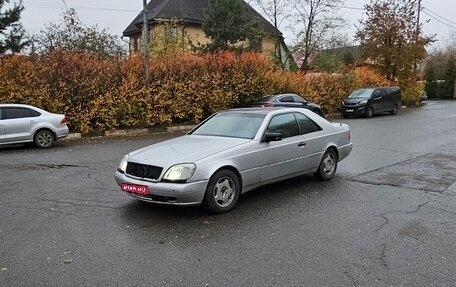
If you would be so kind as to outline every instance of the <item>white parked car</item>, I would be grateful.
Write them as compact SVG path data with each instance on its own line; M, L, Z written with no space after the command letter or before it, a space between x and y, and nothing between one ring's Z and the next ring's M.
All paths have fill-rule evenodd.
M26 143L33 142L38 148L49 148L59 139L66 137L69 132L65 115L51 113L39 108L30 105L14 104L0 104L0 145L9 144Z
M349 127L345 124L332 123L307 109L297 108L246 108L219 112L200 124L186 135L162 142L127 154L122 160L115 174L116 181L122 190L139 200L154 203L180 205L198 205L202 203L211 211L215 213L227 212L235 206L240 194L260 186L308 173L314 173L317 178L324 180L331 180L336 173L337 163L348 156L352 149Z

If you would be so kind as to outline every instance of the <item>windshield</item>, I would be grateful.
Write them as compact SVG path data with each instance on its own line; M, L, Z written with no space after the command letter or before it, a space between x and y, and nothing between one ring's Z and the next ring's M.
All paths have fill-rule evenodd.
M370 98L371 95L373 91L373 89L360 89L352 92L348 98L351 99L366 99Z
M230 137L250 139L253 139L262 123L265 115L254 114L236 113L221 113L216 115L208 120L190 134L195 135L202 135L213 136Z

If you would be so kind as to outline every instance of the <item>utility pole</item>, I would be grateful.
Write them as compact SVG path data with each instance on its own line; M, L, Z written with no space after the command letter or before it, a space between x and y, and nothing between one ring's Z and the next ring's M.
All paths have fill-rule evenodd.
M422 0L418 0L418 7L417 22L417 26L416 31L417 37L418 39L420 24L420 20L421 8L421 4Z
M420 32L419 34L420 28L420 20L421 8L421 4L422 0L418 0L418 4L417 19L415 35L415 40L417 45L418 43L419 38ZM418 62L414 61L414 72L418 71L417 70L417 63Z
M149 64L150 60L149 53L149 31L148 27L147 10L146 8L147 4L147 0L143 0L143 33L144 53L144 59L145 73L146 85L148 85L149 81Z

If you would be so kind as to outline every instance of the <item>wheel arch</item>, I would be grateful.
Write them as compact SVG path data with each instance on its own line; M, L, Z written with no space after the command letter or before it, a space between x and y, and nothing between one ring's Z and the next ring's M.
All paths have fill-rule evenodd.
M229 170L233 172L236 176L238 179L240 188L240 192L242 193L242 189L243 185L242 177L238 169L231 165L225 165L220 167L212 173L211 178L216 173L222 170Z
M41 131L47 131L51 132L51 133L53 137L54 141L57 141L57 136L55 132L50 128L46 127L40 127L38 128L37 128L33 134L33 140L34 140L37 133Z
M337 157L337 161L339 161L339 151L337 147L335 146L337 145L329 145L325 150L325 152L329 150L333 150L335 153Z

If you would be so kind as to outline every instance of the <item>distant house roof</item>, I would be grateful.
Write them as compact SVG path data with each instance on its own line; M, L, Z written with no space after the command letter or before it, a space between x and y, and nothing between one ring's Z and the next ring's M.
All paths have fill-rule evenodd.
M346 54L346 53L350 53L353 57L356 60L361 58L362 56L362 46L358 45L353 45L355 46L348 46L335 48L331 49L321 50L320 53L323 53L334 56L335 60L338 61L343 61Z
M178 19L187 24L192 24L201 25L205 19L204 10L209 6L209 0L152 0L146 5L148 24L162 20L173 19ZM282 37L282 32L275 29L275 27L253 8L245 2L242 1L246 6L248 13L251 13L253 17L257 17L260 21L260 23L265 31L272 34L277 34ZM136 17L128 26L123 33L124 36L129 36L141 32L143 23L143 16L141 11Z

